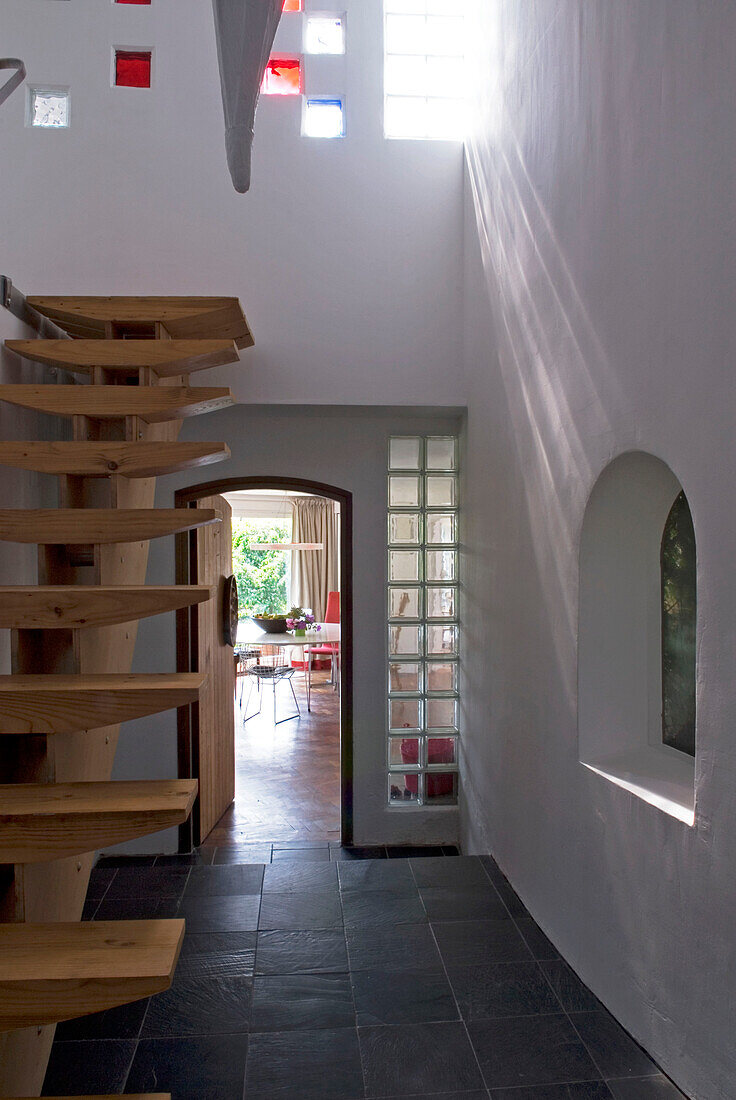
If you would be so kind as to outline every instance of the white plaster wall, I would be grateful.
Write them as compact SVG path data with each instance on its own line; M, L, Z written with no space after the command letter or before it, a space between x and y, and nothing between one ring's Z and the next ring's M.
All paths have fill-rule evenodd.
M734 209L736 9L730 2L682 0L496 0L478 5L485 81L475 136L470 146L466 248L466 367L468 376L466 686L463 834L470 851L493 850L531 911L581 976L689 1094L701 1100L733 1098L736 1078L736 931L736 693L733 673L736 600L733 566L736 507L733 362L736 331ZM649 451L668 464L687 492L694 518L700 565L699 709L696 824L691 829L581 766L578 757L576 700L578 548L585 503L600 472L614 456L631 449Z
M348 42L346 57L308 57L306 63L306 92L346 95L348 136L338 142L301 138L301 101L263 96L257 114L251 193L241 196L232 189L225 161L224 128L210 0L156 0L149 6L115 4L108 0L1 0L0 53L24 58L30 82L70 86L72 115L69 131L42 132L24 126L24 96L17 91L0 112L0 170L2 266L28 294L223 294L240 296L258 343L243 355L243 366L210 373L206 380L232 385L240 401L298 403L417 404L430 392L432 405L461 404L462 145L442 142L385 141L382 132L382 0L338 0L337 9L347 12ZM111 89L112 46L154 47L153 89ZM288 52L300 52L301 15L284 15L275 45ZM326 0L307 0L307 9L328 10Z

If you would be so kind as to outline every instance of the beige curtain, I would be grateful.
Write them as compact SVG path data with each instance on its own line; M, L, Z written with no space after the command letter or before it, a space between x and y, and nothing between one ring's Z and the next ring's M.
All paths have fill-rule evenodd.
M328 592L338 590L338 529L334 502L323 498L293 499L293 522L292 537L294 542L322 543L323 551L296 550L292 552L291 593L292 604L312 609L317 621L324 621Z

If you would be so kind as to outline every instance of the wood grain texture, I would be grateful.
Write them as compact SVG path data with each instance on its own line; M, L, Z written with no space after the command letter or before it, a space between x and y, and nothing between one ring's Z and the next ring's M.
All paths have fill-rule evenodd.
M198 526L219 522L214 511L187 509L87 509L0 509L0 540L43 545L72 545L132 543L172 534Z
M75 373L89 374L95 366L107 370L135 375L142 368L151 367L160 378L189 373L239 361L239 356L234 341L218 339L200 340L143 340L129 339L107 340L5 340L5 347L26 359Z
M54 585L50 586L0 586L0 628L23 629L78 629L123 623L187 607L210 599L216 591L215 586L139 586L131 585L109 586Z
M184 920L169 920L31 924L0 924L0 1031L57 1022L116 1006L163 991L170 986L184 934Z
M13 405L49 414L67 417L84 416L92 419L117 420L133 415L148 423L160 423L219 410L233 404L233 399L229 389L222 387L208 387L100 385L48 385L0 385L0 399Z
M72 674L0 675L0 735L59 734L92 729L142 717L195 701L205 678L199 673L169 674L101 674Z
M171 1100L171 1093L157 1093L155 1094L126 1094L127 1100ZM103 1096L80 1096L48 1097L47 1100L119 1100L119 1094L116 1096L109 1095ZM17 1098L17 1100L34 1100L34 1098ZM13 1100L13 1098L2 1097L0 1100Z
M127 442L86 441L42 441L0 441L0 464L49 474L91 477L108 477L115 475L130 478L148 478L218 462L230 457L229 446L220 442L189 443L164 441L158 442L139 441Z
M167 780L94 783L38 784L12 784L0 786L0 864L40 863L92 851L180 824L185 821L191 811L197 791L197 780Z

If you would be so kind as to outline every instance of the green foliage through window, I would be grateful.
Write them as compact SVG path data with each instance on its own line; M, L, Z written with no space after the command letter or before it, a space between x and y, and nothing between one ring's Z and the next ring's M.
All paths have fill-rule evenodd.
M287 566L288 552L274 550L260 551L248 548L258 543L279 543L291 541L291 520L279 521L264 519L232 519L233 572L237 579L241 619L253 614L276 612L285 612L289 605Z
M690 755L695 756L696 695L696 551L694 527L690 510L685 494L681 492L673 504L665 526L661 547L662 616L662 738L664 743Z

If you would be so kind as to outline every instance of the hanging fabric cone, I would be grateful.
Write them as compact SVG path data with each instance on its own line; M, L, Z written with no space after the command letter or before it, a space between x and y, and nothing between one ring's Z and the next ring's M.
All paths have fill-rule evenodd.
M224 113L227 160L234 187L240 194L249 191L251 155L255 111L263 77L282 10L284 0L213 0L213 4Z

